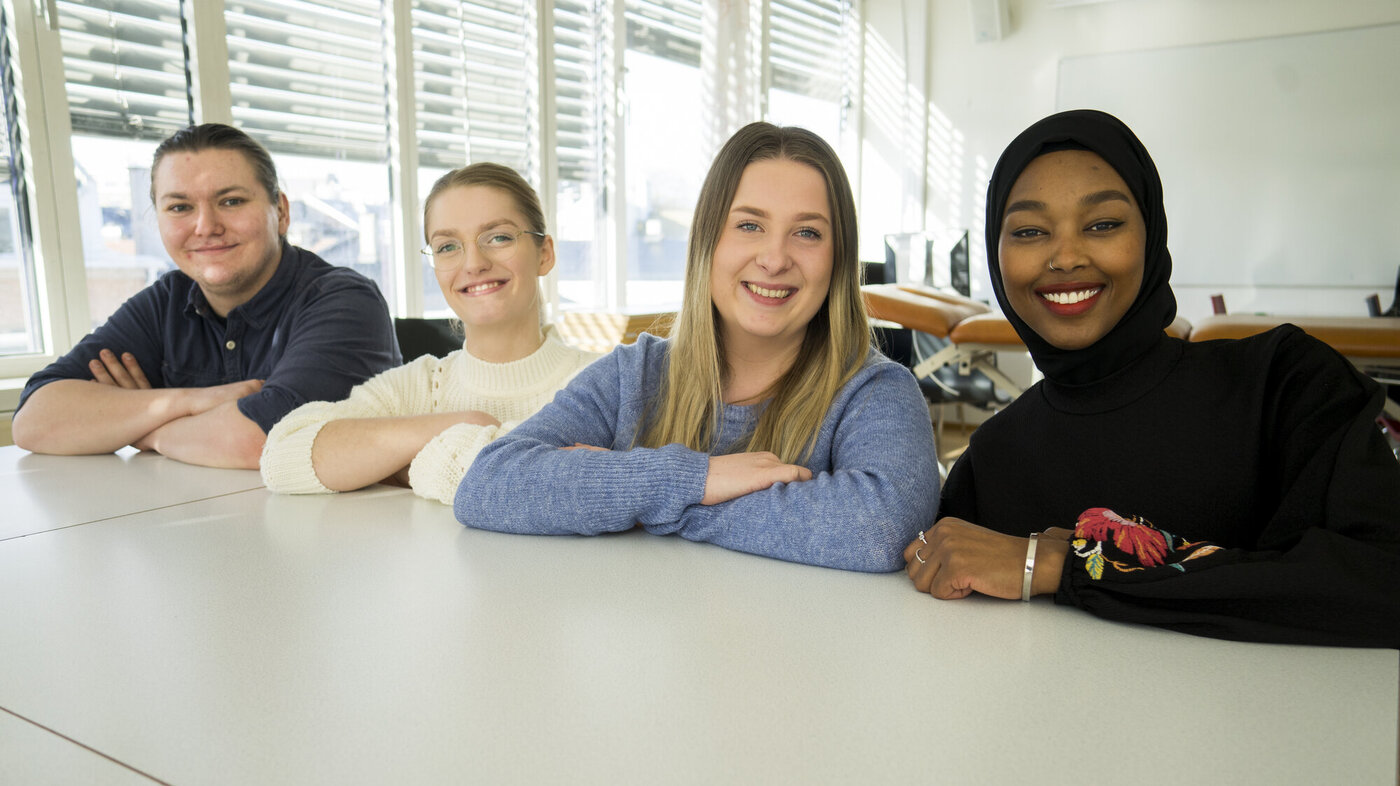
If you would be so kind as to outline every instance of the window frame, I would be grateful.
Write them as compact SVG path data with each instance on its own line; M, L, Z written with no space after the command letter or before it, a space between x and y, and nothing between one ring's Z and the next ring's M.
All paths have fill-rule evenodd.
M0 357L0 377L28 376L54 360L89 332L85 261L81 236L60 231L60 216L75 216L79 213L71 143L72 133L65 88L62 49L56 20L39 17L33 4L7 2L6 11L14 26L15 58L18 62L16 78L22 153L29 166L23 174L30 201L32 255L39 316L39 353Z
M60 217L78 215L78 193L74 181L73 134L64 79L62 44L56 20L46 19L45 4L3 0L12 21L23 156L29 167L24 176L29 198L41 353L0 357L0 377L26 377L64 352L90 331L85 259L80 235L62 231ZM424 280L418 260L420 223L412 39L412 0L384 0L386 34L393 51L388 63L388 124L392 247L387 274L393 277L390 307L396 316L422 316ZM606 163L598 178L600 208L592 274L596 300L589 308L614 311L626 310L627 235L625 102L621 101L627 45L627 0L598 0L594 7L610 15L612 40L597 64L601 125L597 130L600 160ZM233 122L225 0L184 0L195 122ZM555 112L558 88L553 60L555 9L553 0L534 0L538 42L536 151L539 191L549 226L557 226L560 163L555 147L560 132ZM739 97L741 107L715 122L733 124L744 114L766 116L769 92L773 89L772 66L761 57L770 47L770 0L753 0L747 15L759 17L741 34L763 67L755 95ZM839 139L828 140L845 156L852 185L860 184L862 51L851 51L847 58L847 91ZM554 313L559 309L557 273L551 273L544 283ZM863 25L863 0L850 0L856 26ZM717 128L711 134L720 140L734 129Z

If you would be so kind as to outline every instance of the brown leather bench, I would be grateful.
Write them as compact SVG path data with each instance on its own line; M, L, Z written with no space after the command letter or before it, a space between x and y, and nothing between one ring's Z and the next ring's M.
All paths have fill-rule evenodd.
M1400 365L1400 317L1303 317L1244 315L1212 315L1200 321L1191 332L1190 341L1243 338L1261 333L1285 323L1292 323L1308 334L1328 344L1348 358L1387 361Z
M942 338L949 338L952 343L915 365L912 370L916 378L923 378L946 366L957 366L960 375L966 375L975 370L984 373L1000 389L1017 396L1022 389L999 371L989 353L964 349L956 337L963 326L972 323L976 334L981 335L999 323L1006 324L1004 318L992 313L987 305L956 294L917 285L880 284L861 287L870 317L897 323L904 327ZM1007 324L1006 331L1015 341L1015 334Z
M916 285L874 284L862 286L862 292L869 317L896 323L904 327L943 338L947 338L953 327L966 318L988 312L989 308L984 304L958 295Z
M965 373L974 368L987 374L1006 390L1017 395L1023 391L991 365L991 355L996 352L1025 351L1024 343L1004 315L988 313L967 318L956 325L949 336L958 351L956 358L961 372ZM1191 323L1179 316L1164 330L1169 336L1184 339L1191 333Z
M994 358L996 352L1025 351L1024 344L1007 319L979 302L941 291L907 285L880 284L862 287L867 308L872 317L897 323L905 327L949 339L951 344L918 364L913 370L916 377L921 378L944 366L955 365L961 375L979 371L991 379L997 387L1015 396L1023 392L1022 388L997 369ZM1192 325L1179 315L1166 329L1168 335L1185 340L1191 333Z
M955 343L997 346L1000 351L1013 351L1019 348L1024 348L1024 344L1007 319L1002 315L989 313L961 321L949 335ZM1192 334L1192 324L1178 315L1164 331L1169 335L1176 338L1185 339Z

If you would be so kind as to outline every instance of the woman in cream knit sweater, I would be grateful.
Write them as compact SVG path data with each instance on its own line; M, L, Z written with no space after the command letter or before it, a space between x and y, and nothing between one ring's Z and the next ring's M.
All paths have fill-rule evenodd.
M285 493L325 493L358 489L384 480L408 485L421 496L450 505L459 484L479 450L548 403L554 394L597 356L563 343L552 328L541 324L542 303L538 282L555 264L553 239L545 233L543 215L536 192L514 171L498 164L478 163L448 173L436 182L426 200L424 225L434 269L447 302L464 324L464 347L441 359L427 355L366 381L341 402L310 402L291 412L270 431L261 460L261 473L269 490Z

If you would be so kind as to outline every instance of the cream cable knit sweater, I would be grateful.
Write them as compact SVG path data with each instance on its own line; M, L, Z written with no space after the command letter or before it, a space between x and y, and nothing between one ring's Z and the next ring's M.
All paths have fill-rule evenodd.
M331 493L314 474L311 456L312 446L321 428L329 421L339 419L389 417L471 410L486 412L502 423L498 428L458 423L431 439L409 465L409 483L416 494L451 505L458 486L479 451L498 436L504 434L548 403L576 374L599 356L564 343L551 326L540 349L524 359L507 363L490 363L477 359L462 348L441 359L425 355L408 364L384 372L355 387L343 402L307 402L284 417L269 433L261 459L261 474L268 489L281 493Z

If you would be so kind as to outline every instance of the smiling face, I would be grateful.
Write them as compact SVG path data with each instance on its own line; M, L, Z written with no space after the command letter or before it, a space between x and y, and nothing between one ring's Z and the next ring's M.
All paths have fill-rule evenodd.
M266 284L276 270L281 254L280 236L286 232L289 220L288 205L284 194L272 199L258 180L253 167L242 152L211 147L197 152L177 151L162 157L152 176L158 228L165 249L178 268L198 284L214 310L222 316L250 299Z
M801 344L807 325L827 299L834 258L831 217L825 180L816 168L784 158L755 161L744 169L714 251L710 274L711 296L718 315L720 333L727 348L744 352L761 351L775 356L795 352Z
M1116 326L1133 303L1141 287L1144 269L1146 230L1143 216L1129 189L1117 172L1097 154L1080 150L1065 150L1038 156L1021 172L1008 197L999 242L1000 269L1007 298L1016 313L1043 339L1059 349L1072 350L1091 346Z
M498 240L531 229L512 198L506 191L488 186L473 185L448 188L435 196L425 215L428 246L433 249L461 247L459 267L434 271L447 303L466 326L470 343L474 333L493 332L520 335L539 335L538 280L554 266L553 238L523 234L514 240L514 253L494 262L483 254L476 241L487 232Z

